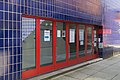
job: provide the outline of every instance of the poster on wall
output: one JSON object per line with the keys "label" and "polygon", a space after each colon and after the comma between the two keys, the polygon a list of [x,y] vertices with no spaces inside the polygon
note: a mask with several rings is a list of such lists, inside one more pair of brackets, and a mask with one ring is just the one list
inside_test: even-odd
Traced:
{"label": "poster on wall", "polygon": [[96,37],[96,31],[94,31],[94,37]]}
{"label": "poster on wall", "polygon": [[103,48],[103,43],[99,43],[99,48]]}
{"label": "poster on wall", "polygon": [[62,30],[62,37],[65,37],[66,33],[65,34],[65,30]]}
{"label": "poster on wall", "polygon": [[101,38],[98,38],[98,42],[101,42]]}
{"label": "poster on wall", "polygon": [[75,29],[70,29],[70,33],[69,37],[70,43],[74,43],[75,41]]}
{"label": "poster on wall", "polygon": [[97,40],[97,38],[94,38],[95,43]]}
{"label": "poster on wall", "polygon": [[79,30],[79,40],[84,40],[84,30]]}
{"label": "poster on wall", "polygon": [[84,41],[80,41],[80,45],[84,45]]}
{"label": "poster on wall", "polygon": [[50,41],[50,30],[44,30],[44,41]]}
{"label": "poster on wall", "polygon": [[61,37],[61,30],[57,30],[57,37]]}
{"label": "poster on wall", "polygon": [[95,48],[97,45],[95,41],[94,46]]}

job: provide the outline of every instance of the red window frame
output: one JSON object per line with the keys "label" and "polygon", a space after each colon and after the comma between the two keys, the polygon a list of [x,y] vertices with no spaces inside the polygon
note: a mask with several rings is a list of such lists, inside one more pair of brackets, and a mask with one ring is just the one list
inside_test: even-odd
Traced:
{"label": "red window frame", "polygon": [[[78,25],[81,24],[83,23],[81,23],[68,21],[62,20],[58,20],[51,18],[36,17],[36,16],[23,15],[22,17],[33,18],[37,19],[36,20],[36,67],[33,69],[32,69],[25,71],[22,72],[22,78],[23,80],[29,78],[42,74],[52,71],[62,68],[72,65],[77,64],[81,62],[96,58],[98,57],[98,54],[84,55],[86,56],[82,57],[79,57],[78,53],[79,51],[79,34]],[[43,20],[48,20],[53,21],[52,31],[53,33],[52,32],[53,41],[51,42],[55,42],[51,44],[53,45],[52,50],[53,64],[45,66],[40,66],[40,53],[41,55],[40,50],[40,22],[41,18]],[[56,63],[56,22],[66,22],[66,61],[62,62]],[[69,58],[68,48],[69,46],[69,24],[72,23],[76,24],[76,58],[71,60]],[[87,31],[85,33],[85,54],[87,53]],[[94,26],[92,25],[90,25],[82,24],[85,25],[85,29],[86,31],[88,26],[91,26],[93,30]],[[92,40],[94,41],[94,30],[91,31],[93,31],[92,34]],[[92,43],[92,47],[94,50],[94,42]],[[94,51],[93,52],[94,54]]]}

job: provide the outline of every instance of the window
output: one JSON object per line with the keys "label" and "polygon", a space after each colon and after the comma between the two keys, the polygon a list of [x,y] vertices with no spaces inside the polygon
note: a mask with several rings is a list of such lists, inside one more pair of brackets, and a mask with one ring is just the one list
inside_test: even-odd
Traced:
{"label": "window", "polygon": [[22,69],[25,70],[33,68],[35,68],[35,19],[29,18],[22,18]]}
{"label": "window", "polygon": [[63,22],[57,22],[56,26],[57,30],[57,34],[56,38],[57,36],[56,44],[57,48],[56,53],[56,58],[57,62],[64,61],[65,61],[66,57],[66,24]]}
{"label": "window", "polygon": [[69,58],[72,59],[76,58],[76,24],[70,24],[69,27]]}
{"label": "window", "polygon": [[97,28],[94,28],[94,53],[96,54],[98,51],[98,37],[97,32]]}
{"label": "window", "polygon": [[79,28],[78,32],[79,30],[79,56],[81,56],[85,55],[84,50],[85,52],[85,26],[83,25],[78,25],[78,30]]}
{"label": "window", "polygon": [[52,21],[46,20],[40,20],[40,65],[42,66],[52,64]]}
{"label": "window", "polygon": [[92,53],[92,27],[88,27],[87,30],[88,31],[87,38],[87,53]]}

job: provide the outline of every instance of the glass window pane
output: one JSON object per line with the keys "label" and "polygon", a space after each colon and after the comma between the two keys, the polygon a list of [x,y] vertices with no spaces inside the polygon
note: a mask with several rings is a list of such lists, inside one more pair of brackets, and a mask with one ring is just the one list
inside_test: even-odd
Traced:
{"label": "glass window pane", "polygon": [[87,29],[88,32],[87,37],[87,53],[92,53],[92,29],[93,28],[89,27]]}
{"label": "glass window pane", "polygon": [[98,40],[97,29],[99,28],[94,28],[94,53],[96,54],[98,51]]}
{"label": "glass window pane", "polygon": [[85,26],[83,25],[78,25],[79,33],[79,56],[84,56],[85,55],[84,50],[85,52]]}
{"label": "glass window pane", "polygon": [[41,66],[46,65],[52,64],[52,21],[44,20],[40,20],[40,64]]}
{"label": "glass window pane", "polygon": [[71,59],[76,58],[76,24],[70,24],[69,27],[69,58]]}
{"label": "glass window pane", "polygon": [[35,68],[35,19],[29,18],[22,18],[22,69],[24,70],[32,68]]}
{"label": "glass window pane", "polygon": [[57,37],[56,35],[57,39],[56,43],[57,41],[56,45],[57,47],[56,54],[56,58],[57,62],[61,61],[65,61],[66,57],[66,32],[65,34],[66,30],[66,26],[64,22],[57,22],[56,26],[57,28]]}

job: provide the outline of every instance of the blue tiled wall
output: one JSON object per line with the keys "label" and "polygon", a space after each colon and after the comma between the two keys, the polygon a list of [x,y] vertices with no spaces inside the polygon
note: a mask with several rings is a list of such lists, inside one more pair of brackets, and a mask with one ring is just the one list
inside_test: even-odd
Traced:
{"label": "blue tiled wall", "polygon": [[17,80],[21,79],[21,66],[22,60],[21,55],[22,57],[21,46],[21,20],[22,14],[32,15],[36,16],[40,16],[45,17],[59,19],[64,20],[68,20],[72,21],[85,23],[94,24],[100,25],[101,23],[101,16],[97,16],[91,15],[87,13],[81,11],[76,8],[78,5],[77,4],[77,0],[0,0],[0,80]]}
{"label": "blue tiled wall", "polygon": [[120,37],[117,36],[120,36],[120,31],[119,33],[120,28],[120,24],[119,26],[120,22],[118,21],[116,21],[118,12],[119,12],[120,8],[119,3],[120,5],[120,0],[115,0],[117,1],[111,0],[103,0],[104,2],[103,1],[105,9],[104,10],[104,17],[105,15],[104,20],[104,24],[103,22],[104,26],[105,24],[104,29],[110,29],[111,31],[111,33],[109,34],[104,34],[103,38],[105,43],[106,43],[105,46],[105,47],[113,45],[113,46],[120,45]]}

